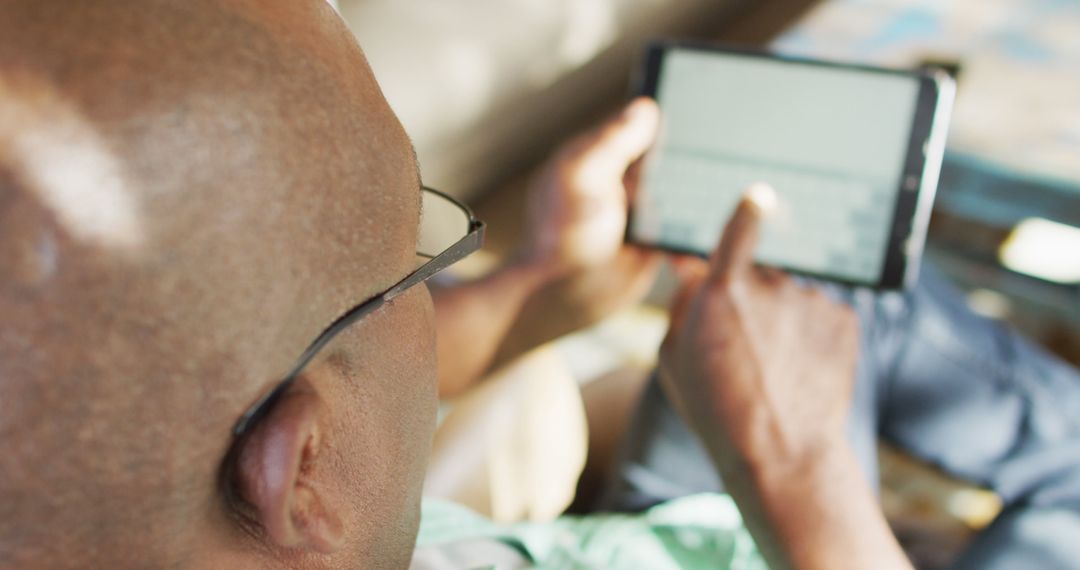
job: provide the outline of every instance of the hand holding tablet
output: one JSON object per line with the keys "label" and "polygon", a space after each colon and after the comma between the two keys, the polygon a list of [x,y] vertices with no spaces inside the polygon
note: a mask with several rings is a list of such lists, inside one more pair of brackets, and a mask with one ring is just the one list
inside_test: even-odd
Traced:
{"label": "hand holding tablet", "polygon": [[643,164],[641,184],[632,204],[627,236],[629,242],[689,253],[708,254],[746,186],[763,181],[775,189],[776,203],[764,226],[757,262],[831,280],[888,289],[901,288],[915,279],[941,163],[954,85],[944,72],[906,72],[793,59],[684,44],[658,44],[649,49],[641,92],[656,99],[664,115],[659,138]]}

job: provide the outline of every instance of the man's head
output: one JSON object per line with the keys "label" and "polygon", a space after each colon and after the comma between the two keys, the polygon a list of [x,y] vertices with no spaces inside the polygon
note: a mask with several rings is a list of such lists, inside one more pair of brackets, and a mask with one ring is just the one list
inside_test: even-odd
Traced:
{"label": "man's head", "polygon": [[[348,31],[325,1],[102,1],[70,3],[15,0],[0,6],[0,447],[0,567],[167,567],[188,565],[229,567],[402,565],[412,550],[423,470],[434,420],[435,388],[430,298],[418,287],[353,326],[329,345],[245,438],[234,442],[230,430],[243,410],[278,383],[312,339],[342,313],[400,279],[413,267],[419,205],[418,181],[410,145]],[[226,501],[230,485],[239,503]]]}

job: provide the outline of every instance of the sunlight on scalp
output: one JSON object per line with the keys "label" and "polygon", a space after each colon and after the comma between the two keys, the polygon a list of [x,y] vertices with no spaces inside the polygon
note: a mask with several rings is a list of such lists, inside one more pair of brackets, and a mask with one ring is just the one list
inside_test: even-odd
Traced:
{"label": "sunlight on scalp", "polygon": [[64,99],[51,85],[26,74],[0,74],[0,145],[16,175],[51,213],[73,240],[130,254],[141,244],[144,235],[135,199],[121,172],[121,165],[104,140],[73,103]]}

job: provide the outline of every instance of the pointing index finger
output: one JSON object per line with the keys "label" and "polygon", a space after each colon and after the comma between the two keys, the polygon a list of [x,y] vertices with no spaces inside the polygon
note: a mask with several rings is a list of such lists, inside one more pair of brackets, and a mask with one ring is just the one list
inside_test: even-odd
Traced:
{"label": "pointing index finger", "polygon": [[730,282],[746,274],[754,265],[754,254],[759,242],[761,221],[774,206],[776,201],[775,191],[769,186],[761,182],[747,187],[735,211],[725,227],[719,244],[711,262],[711,281],[716,282]]}

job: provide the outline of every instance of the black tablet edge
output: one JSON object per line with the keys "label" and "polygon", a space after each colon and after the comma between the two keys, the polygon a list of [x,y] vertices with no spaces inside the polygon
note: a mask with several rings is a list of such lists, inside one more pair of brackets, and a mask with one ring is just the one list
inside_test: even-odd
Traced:
{"label": "black tablet edge", "polygon": [[955,92],[955,82],[944,70],[933,70],[921,74],[917,107],[907,156],[899,190],[879,288],[886,289],[900,289],[910,287],[917,280],[933,205],[935,198]]}
{"label": "black tablet edge", "polygon": [[[677,48],[765,58],[775,61],[863,71],[918,78],[920,83],[909,146],[893,216],[893,220],[882,270],[877,282],[851,280],[840,276],[784,267],[779,268],[790,273],[840,284],[882,290],[900,289],[910,286],[917,278],[941,166],[956,84],[946,72],[939,70],[900,70],[779,55],[766,51],[699,41],[663,40],[647,44],[645,61],[633,78],[631,86],[631,96],[647,96],[655,99],[664,58],[668,50]],[[631,202],[628,213],[625,241],[632,244],[702,257],[705,253],[659,242],[644,242],[636,239],[633,228],[635,206]],[[904,186],[914,172],[918,192],[905,191]],[[912,216],[898,216],[914,209]],[[916,259],[916,263],[908,263],[910,257]]]}

